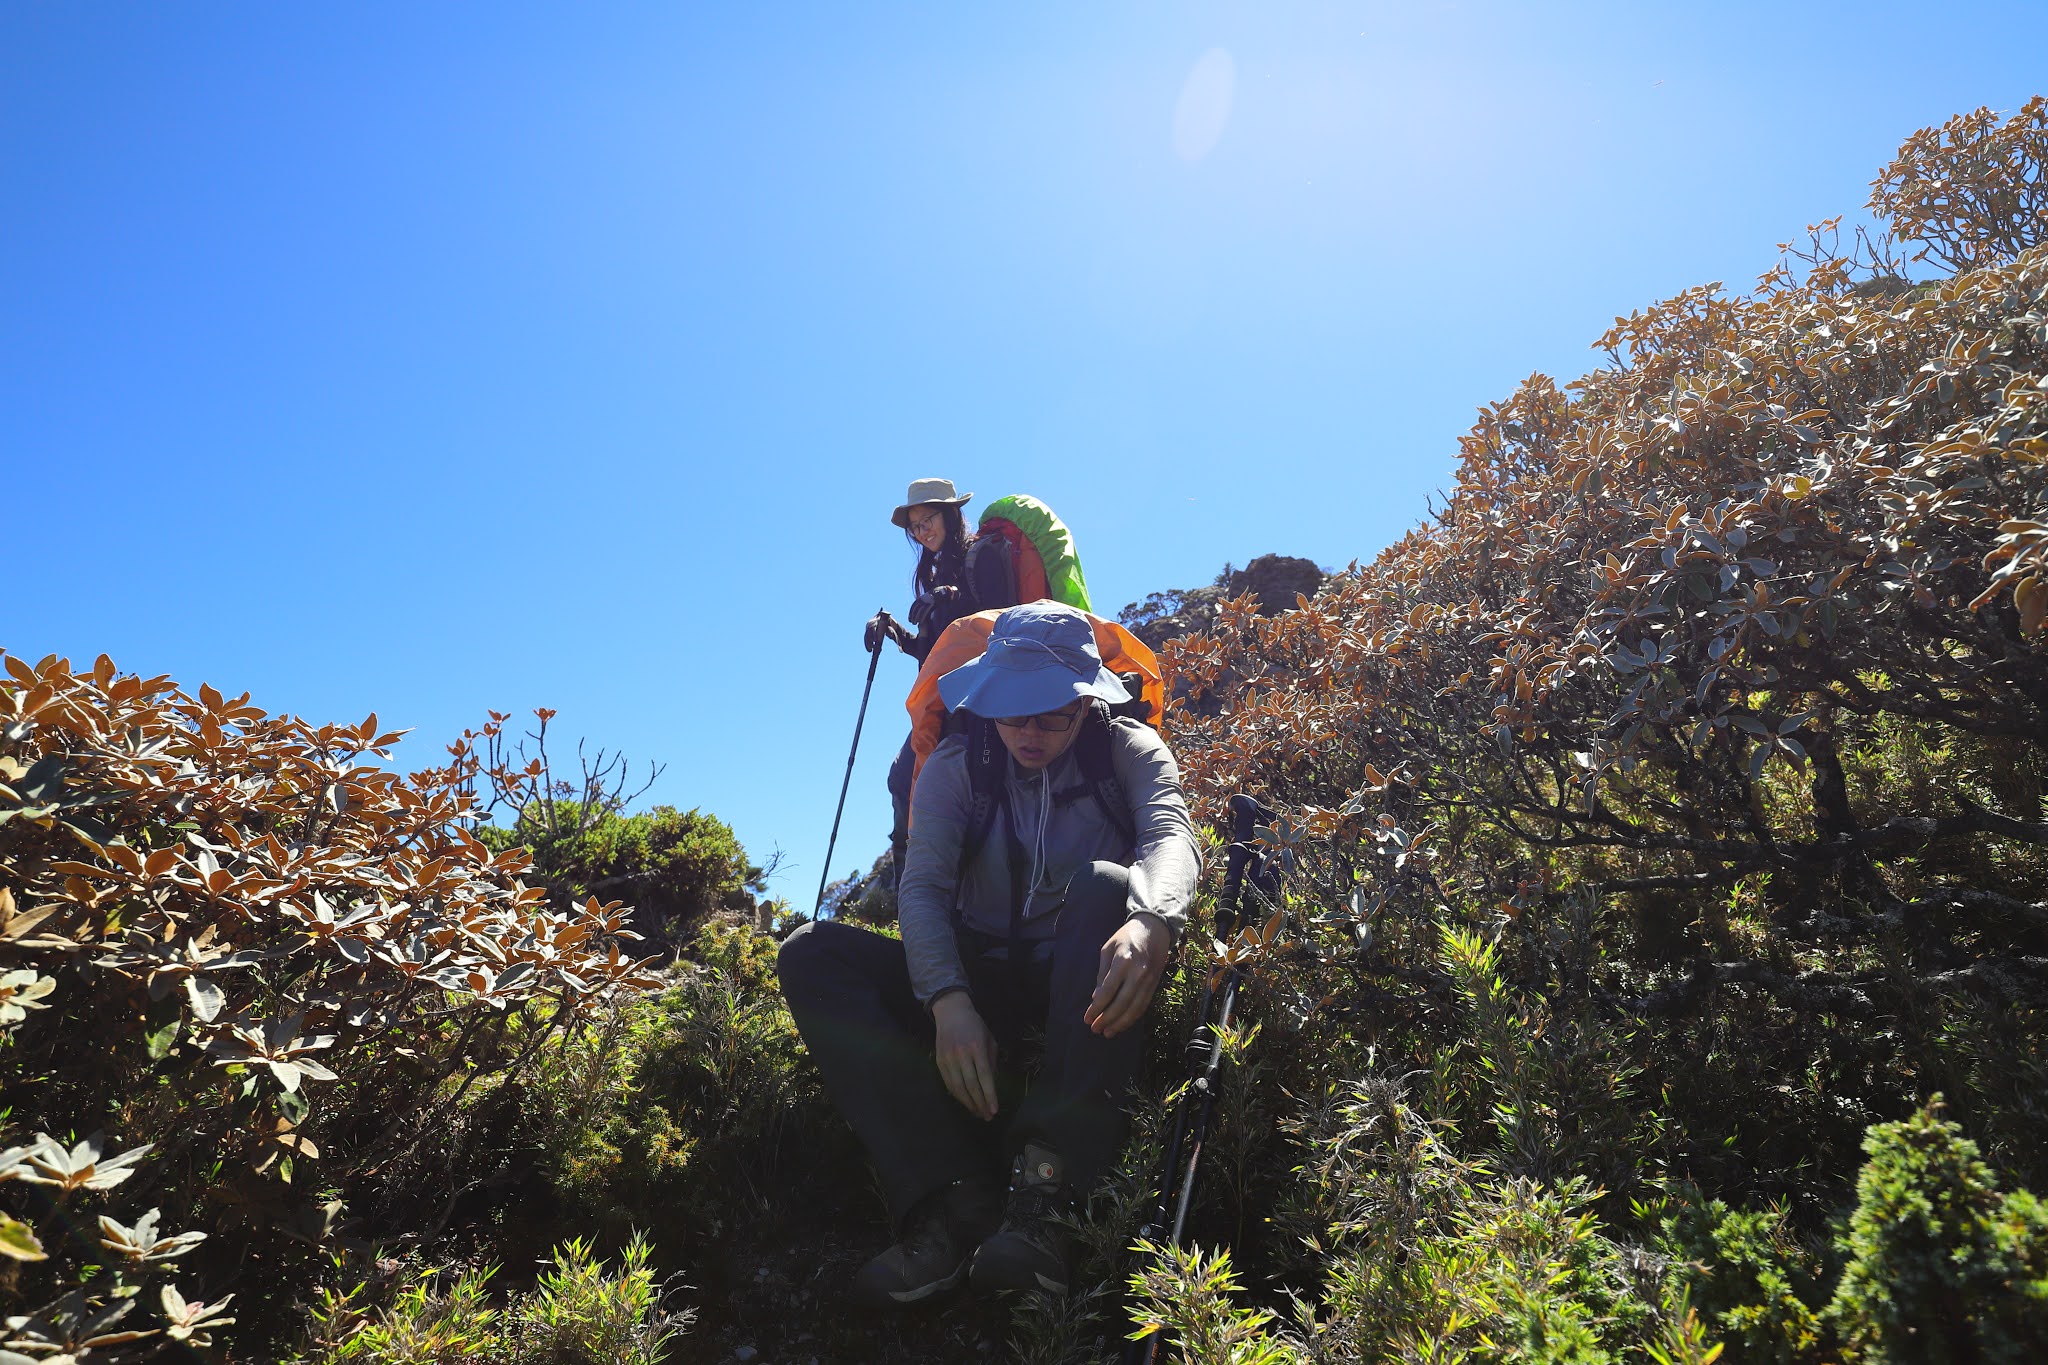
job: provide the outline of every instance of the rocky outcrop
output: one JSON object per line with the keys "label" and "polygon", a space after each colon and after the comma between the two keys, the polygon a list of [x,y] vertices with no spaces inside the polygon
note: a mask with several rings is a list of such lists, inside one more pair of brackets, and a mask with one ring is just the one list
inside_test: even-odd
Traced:
{"label": "rocky outcrop", "polygon": [[1212,584],[1201,588],[1154,593],[1120,611],[1118,620],[1154,650],[1178,636],[1204,630],[1214,621],[1219,603],[1250,592],[1257,598],[1261,614],[1271,615],[1295,606],[1298,596],[1314,597],[1328,577],[1312,560],[1269,553],[1254,559],[1241,569],[1227,566]]}

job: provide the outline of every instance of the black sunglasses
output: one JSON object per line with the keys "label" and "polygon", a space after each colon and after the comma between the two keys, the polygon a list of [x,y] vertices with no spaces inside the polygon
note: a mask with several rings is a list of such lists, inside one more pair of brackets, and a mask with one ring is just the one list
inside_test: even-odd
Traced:
{"label": "black sunglasses", "polygon": [[1083,713],[1079,710],[1073,711],[1059,710],[1031,716],[1001,717],[993,718],[996,725],[1011,729],[1022,729],[1035,724],[1040,731],[1051,733],[1062,733],[1070,730]]}

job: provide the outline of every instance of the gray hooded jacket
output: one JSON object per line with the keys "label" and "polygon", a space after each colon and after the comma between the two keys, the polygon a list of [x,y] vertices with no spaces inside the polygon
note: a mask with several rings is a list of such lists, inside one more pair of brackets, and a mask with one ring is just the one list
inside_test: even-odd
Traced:
{"label": "gray hooded jacket", "polygon": [[[1029,860],[1022,933],[1028,941],[1050,938],[1068,881],[1092,861],[1105,860],[1131,867],[1128,914],[1151,913],[1166,923],[1177,939],[1184,931],[1201,870],[1199,847],[1182,791],[1177,766],[1162,737],[1138,721],[1112,721],[1110,751],[1113,771],[1130,805],[1136,846],[1108,819],[1081,770],[1075,744],[1039,774],[1025,774],[1006,758],[1007,805],[999,808],[994,828],[965,875],[959,898],[961,923],[1000,938],[1010,933],[1010,846],[1006,821]],[[914,789],[907,858],[899,887],[899,921],[914,991],[923,1004],[944,990],[968,987],[953,926],[956,873],[972,805],[966,740],[956,735],[942,741],[925,764]]]}

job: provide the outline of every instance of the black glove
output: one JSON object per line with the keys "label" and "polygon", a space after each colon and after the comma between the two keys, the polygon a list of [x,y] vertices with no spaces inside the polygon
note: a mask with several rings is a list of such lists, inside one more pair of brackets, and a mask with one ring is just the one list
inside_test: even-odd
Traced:
{"label": "black glove", "polygon": [[922,628],[941,608],[950,609],[960,596],[960,590],[952,585],[940,585],[915,599],[908,613],[911,624]]}
{"label": "black glove", "polygon": [[886,610],[880,611],[866,623],[863,635],[863,644],[865,652],[872,653],[878,651],[884,639],[896,639],[901,628],[893,619]]}

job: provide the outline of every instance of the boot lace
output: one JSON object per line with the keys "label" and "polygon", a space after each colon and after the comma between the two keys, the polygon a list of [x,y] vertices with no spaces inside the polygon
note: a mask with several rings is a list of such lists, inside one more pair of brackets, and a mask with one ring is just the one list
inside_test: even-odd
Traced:
{"label": "boot lace", "polygon": [[1011,1191],[1001,1229],[1056,1258],[1060,1254],[1062,1233],[1061,1217],[1070,1211],[1072,1202],[1063,1188],[1049,1186],[1026,1185]]}

